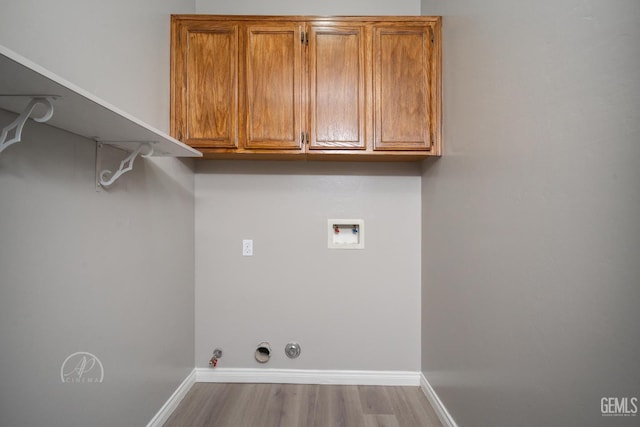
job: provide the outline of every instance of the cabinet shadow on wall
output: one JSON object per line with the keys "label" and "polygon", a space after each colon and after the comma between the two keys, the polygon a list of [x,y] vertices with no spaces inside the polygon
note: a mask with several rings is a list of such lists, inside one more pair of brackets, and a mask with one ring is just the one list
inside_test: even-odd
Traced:
{"label": "cabinet shadow on wall", "polygon": [[222,160],[197,160],[195,167],[196,174],[227,174],[250,175],[307,175],[330,176],[421,176],[421,162],[372,162],[368,163],[354,162],[339,162],[279,161]]}

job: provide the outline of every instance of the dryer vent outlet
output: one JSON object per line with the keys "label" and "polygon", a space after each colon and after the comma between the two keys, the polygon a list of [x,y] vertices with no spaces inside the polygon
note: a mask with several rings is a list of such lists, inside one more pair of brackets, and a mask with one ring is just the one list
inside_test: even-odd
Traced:
{"label": "dryer vent outlet", "polygon": [[255,352],[255,358],[257,362],[262,363],[267,363],[270,359],[272,350],[270,344],[267,342],[263,342],[258,345],[258,346]]}

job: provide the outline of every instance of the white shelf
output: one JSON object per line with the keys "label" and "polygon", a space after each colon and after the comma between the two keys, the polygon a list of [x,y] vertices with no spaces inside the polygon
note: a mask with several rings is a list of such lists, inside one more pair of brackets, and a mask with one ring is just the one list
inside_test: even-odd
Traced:
{"label": "white shelf", "polygon": [[[140,143],[149,143],[155,156],[188,157],[201,157],[202,153],[190,147],[128,114],[10,50],[0,45],[0,108],[20,114],[34,97],[51,97],[54,110],[53,115],[47,124],[100,142],[118,147],[129,152],[133,152],[140,147]],[[38,106],[31,117],[38,117]],[[0,129],[6,124],[0,122]]]}

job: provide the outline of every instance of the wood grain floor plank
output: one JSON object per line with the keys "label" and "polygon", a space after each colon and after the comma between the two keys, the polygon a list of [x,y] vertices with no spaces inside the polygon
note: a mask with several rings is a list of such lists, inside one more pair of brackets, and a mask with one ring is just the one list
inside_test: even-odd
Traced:
{"label": "wood grain floor plank", "polygon": [[338,397],[339,404],[341,404],[344,415],[344,427],[365,427],[364,415],[362,411],[362,406],[359,393],[358,386],[337,386],[339,394],[341,391],[342,395]]}
{"label": "wood grain floor plank", "polygon": [[387,387],[371,386],[358,386],[359,395],[362,406],[363,414],[374,414],[385,415],[394,413],[390,401],[388,394]]}
{"label": "wood grain floor plank", "polygon": [[[224,404],[233,398],[228,396],[233,393],[233,386],[230,384],[215,384],[218,386],[214,388],[213,393],[209,391],[211,389],[207,387],[201,388],[201,392],[205,398],[203,406],[199,408],[192,409],[192,412],[188,412],[191,418],[190,423],[197,425],[206,425],[210,423],[210,420],[219,418],[221,412],[224,410]],[[186,427],[190,424],[185,424]]]}
{"label": "wood grain floor plank", "polygon": [[365,427],[401,427],[395,415],[385,415],[365,414]]}
{"label": "wood grain floor plank", "polygon": [[412,405],[415,401],[416,406],[421,405],[423,410],[427,415],[431,421],[431,424],[435,426],[442,426],[442,424],[431,404],[421,389],[417,389],[416,393],[412,393],[409,397],[410,402]]}
{"label": "wood grain floor plank", "polygon": [[416,408],[417,411],[425,416],[429,421],[428,425],[433,426],[441,427],[442,425],[435,411],[429,402],[424,393],[418,386],[414,388],[404,388],[405,397],[411,406]]}
{"label": "wood grain floor plank", "polygon": [[261,416],[268,399],[268,384],[235,384],[234,386],[241,388],[241,397],[239,397],[233,406],[234,410],[230,412],[228,417],[221,419],[219,423],[210,424],[213,426],[227,427],[238,426],[266,426],[265,420]]}
{"label": "wood grain floor plank", "polygon": [[280,427],[297,427],[309,425],[308,415],[314,413],[315,395],[314,389],[317,390],[317,387],[297,384],[288,384],[283,386],[283,397],[282,414],[280,420]]}
{"label": "wood grain floor plank", "polygon": [[358,394],[357,386],[320,385],[318,389],[317,397],[315,401],[315,410],[313,416],[310,420],[309,427],[364,427],[364,419],[361,409],[361,405]]}
{"label": "wood grain floor plank", "polygon": [[302,398],[302,389],[301,385],[284,384],[282,389],[283,397],[283,403],[281,408],[280,427],[297,427],[299,425],[299,420],[301,416],[302,407],[303,403]]}
{"label": "wood grain floor plank", "polygon": [[[435,413],[429,404],[421,390],[417,387],[391,387],[387,390],[389,391],[390,401],[393,406],[394,412],[397,416],[400,425],[405,426],[411,426],[440,427],[441,425]],[[427,410],[424,404],[429,405]]]}
{"label": "wood grain floor plank", "polygon": [[192,425],[205,425],[206,419],[212,415],[215,417],[221,403],[225,401],[225,396],[229,388],[227,384],[216,384],[215,393],[210,392],[211,387],[206,384],[196,383],[185,397],[173,414],[165,424],[174,427],[188,427]]}
{"label": "wood grain floor plank", "polygon": [[442,427],[426,398],[418,387],[386,387],[319,385],[269,384],[231,384],[196,383],[163,427],[436,427]]}
{"label": "wood grain floor plank", "polygon": [[300,413],[298,417],[299,422],[298,426],[307,426],[311,427],[317,425],[316,421],[317,415],[319,412],[318,407],[320,395],[320,385],[303,385],[301,389],[302,396],[301,400],[303,405],[300,409]]}
{"label": "wood grain floor plank", "polygon": [[260,413],[259,420],[262,420],[264,424],[259,424],[267,427],[280,427],[282,424],[282,419],[284,414],[285,400],[285,395],[284,390],[287,385],[279,384],[271,384],[267,386],[267,399],[265,405]]}

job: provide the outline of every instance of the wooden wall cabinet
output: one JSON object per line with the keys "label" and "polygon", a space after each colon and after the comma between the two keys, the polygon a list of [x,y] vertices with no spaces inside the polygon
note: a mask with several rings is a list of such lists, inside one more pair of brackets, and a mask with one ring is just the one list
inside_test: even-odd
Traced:
{"label": "wooden wall cabinet", "polygon": [[202,151],[206,158],[282,159],[287,158],[349,160],[418,160],[441,154],[441,17],[340,17],[173,15],[172,20],[171,71],[171,135]]}

